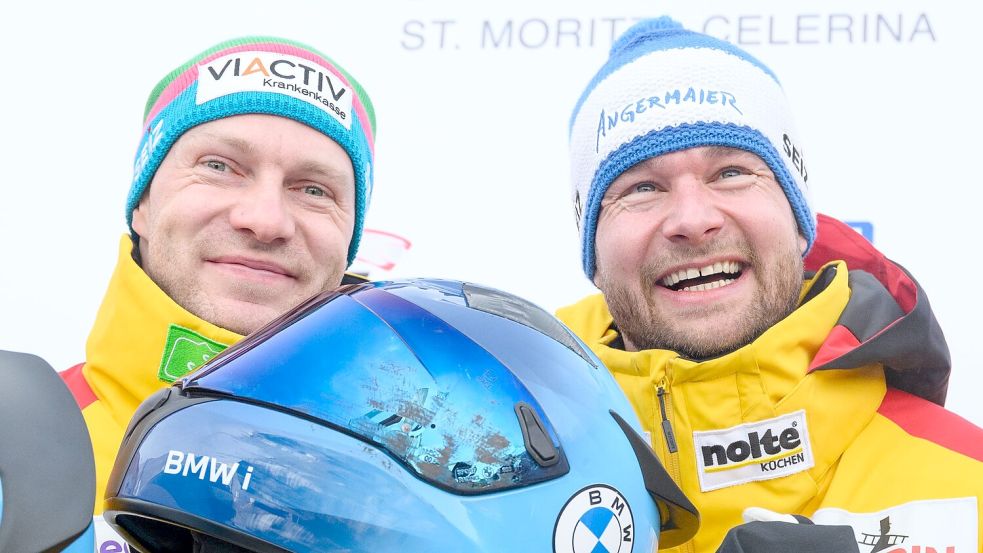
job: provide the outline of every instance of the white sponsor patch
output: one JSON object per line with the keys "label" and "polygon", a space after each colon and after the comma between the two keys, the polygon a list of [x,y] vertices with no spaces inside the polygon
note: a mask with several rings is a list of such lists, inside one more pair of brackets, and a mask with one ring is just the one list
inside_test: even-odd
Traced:
{"label": "white sponsor patch", "polygon": [[632,511],[623,495],[613,487],[601,484],[597,484],[582,489],[567,501],[559,515],[554,529],[553,546],[554,553],[631,553],[634,547],[635,533]]}
{"label": "white sponsor patch", "polygon": [[199,105],[219,97],[238,92],[273,92],[287,95],[306,102],[321,109],[333,117],[346,128],[350,130],[353,91],[345,84],[337,73],[310,60],[286,54],[260,51],[244,51],[230,54],[198,66],[199,74],[196,101]]}
{"label": "white sponsor patch", "polygon": [[745,483],[782,477],[804,471],[814,466],[814,461],[804,409],[789,414],[757,422],[744,424],[727,429],[708,431],[697,431],[693,433],[698,473],[701,488],[704,492]]}
{"label": "white sponsor patch", "polygon": [[873,513],[853,513],[839,508],[826,508],[818,510],[811,518],[816,524],[837,525],[848,525],[854,529],[861,553],[880,551],[886,553],[975,553],[979,551],[978,534],[978,506],[976,497],[913,501]]}

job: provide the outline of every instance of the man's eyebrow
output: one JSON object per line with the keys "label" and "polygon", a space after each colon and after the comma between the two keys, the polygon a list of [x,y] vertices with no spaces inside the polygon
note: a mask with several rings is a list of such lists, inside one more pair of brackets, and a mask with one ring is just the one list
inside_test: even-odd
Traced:
{"label": "man's eyebrow", "polygon": [[[252,143],[236,136],[231,135],[217,134],[209,132],[203,132],[193,137],[193,141],[196,142],[207,139],[219,142],[245,154],[252,154],[256,152],[256,146]],[[319,162],[315,160],[305,160],[298,166],[298,170],[305,173],[322,175],[328,178],[336,180],[342,180],[346,178],[347,174],[330,165]]]}
{"label": "man's eyebrow", "polygon": [[216,134],[208,132],[201,132],[193,139],[197,142],[204,139],[208,139],[216,141],[226,145],[238,151],[247,154],[252,154],[255,150],[255,146],[249,142],[241,138],[232,135]]}
{"label": "man's eyebrow", "polygon": [[630,167],[621,173],[621,175],[626,175],[630,176],[635,173],[643,171],[649,168],[659,168],[657,167],[663,163],[660,157],[653,157],[641,161]]}
{"label": "man's eyebrow", "polygon": [[[724,157],[739,155],[746,155],[750,153],[742,149],[726,146],[708,146],[702,150],[702,155],[705,160],[715,160]],[[640,161],[624,171],[618,177],[626,175],[630,176],[636,173],[644,171],[648,169],[657,170],[665,163],[661,155]]]}
{"label": "man's eyebrow", "polygon": [[312,160],[307,160],[298,165],[298,170],[303,173],[321,175],[333,180],[344,180],[348,178],[348,173],[340,170],[330,165],[324,164],[320,162]]}
{"label": "man's eyebrow", "polygon": [[723,146],[710,146],[703,151],[703,157],[707,160],[714,160],[723,157],[738,155],[745,155],[750,153],[746,151],[738,148]]}

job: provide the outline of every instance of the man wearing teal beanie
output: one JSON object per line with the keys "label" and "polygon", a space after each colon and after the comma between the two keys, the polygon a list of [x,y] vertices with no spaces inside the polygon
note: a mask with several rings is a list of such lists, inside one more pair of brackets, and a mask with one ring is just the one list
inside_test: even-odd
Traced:
{"label": "man wearing teal beanie", "polygon": [[[701,514],[701,530],[681,551],[715,552],[731,528],[739,542],[763,528],[782,551],[830,551],[830,540],[807,541],[817,535],[848,537],[841,551],[934,551],[979,551],[983,538],[983,431],[943,408],[950,365],[947,345],[924,292],[910,275],[846,225],[814,212],[809,192],[822,178],[823,170],[810,165],[779,80],[764,63],[730,43],[686,29],[668,17],[641,22],[624,33],[576,103],[570,124],[571,194],[579,230],[583,271],[601,291],[557,313],[603,360],[634,405],[658,455]],[[810,517],[817,525],[803,525],[798,517]],[[744,551],[776,551],[745,546]]]}
{"label": "man wearing teal beanie", "polygon": [[128,232],[121,238],[117,265],[87,341],[85,362],[61,373],[83,411],[93,445],[97,474],[95,507],[98,551],[122,550],[121,542],[101,520],[103,492],[127,423],[142,400],[184,376],[227,347],[312,296],[341,284],[356,253],[373,184],[375,119],[372,103],[360,84],[336,62],[304,44],[274,37],[246,37],[223,42],[203,51],[163,77],[148,98],[125,209]]}

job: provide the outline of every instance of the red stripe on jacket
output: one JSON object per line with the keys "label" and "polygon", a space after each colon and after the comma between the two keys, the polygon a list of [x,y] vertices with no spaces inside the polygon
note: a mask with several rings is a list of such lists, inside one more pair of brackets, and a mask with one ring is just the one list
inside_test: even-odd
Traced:
{"label": "red stripe on jacket", "polygon": [[83,375],[82,370],[84,363],[80,363],[66,370],[59,373],[59,374],[73,395],[80,409],[84,409],[98,399],[85,379]]}
{"label": "red stripe on jacket", "polygon": [[983,430],[966,420],[942,407],[917,396],[889,387],[878,412],[894,422],[911,435],[922,438],[948,449],[983,462]]}

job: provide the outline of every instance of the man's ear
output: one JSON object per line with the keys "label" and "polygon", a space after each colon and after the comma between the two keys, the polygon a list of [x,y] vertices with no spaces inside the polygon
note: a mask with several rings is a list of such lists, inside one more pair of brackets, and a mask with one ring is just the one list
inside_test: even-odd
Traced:
{"label": "man's ear", "polygon": [[799,246],[800,254],[804,256],[806,251],[808,247],[808,243],[805,237],[798,233],[798,242]]}
{"label": "man's ear", "polygon": [[143,199],[141,199],[137,206],[133,211],[132,216],[132,229],[141,237],[145,237],[147,233],[148,228],[147,213],[148,209],[146,205],[146,193]]}

